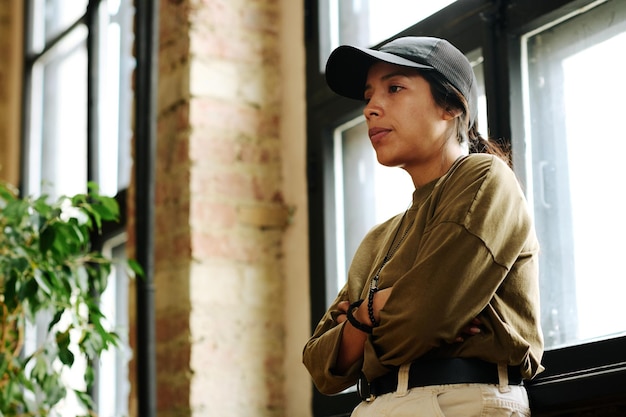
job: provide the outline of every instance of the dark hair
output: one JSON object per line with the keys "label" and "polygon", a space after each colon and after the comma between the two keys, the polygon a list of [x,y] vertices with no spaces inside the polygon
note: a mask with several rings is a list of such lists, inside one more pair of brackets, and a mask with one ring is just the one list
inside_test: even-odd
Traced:
{"label": "dark hair", "polygon": [[461,143],[467,142],[470,153],[486,153],[495,155],[504,160],[507,164],[511,165],[511,160],[508,150],[504,148],[497,142],[485,138],[478,132],[478,123],[476,120],[470,128],[470,118],[467,100],[460,91],[436,72],[432,71],[421,71],[420,74],[430,85],[431,92],[436,103],[444,109],[451,111],[460,111],[461,113],[457,118],[457,140]]}

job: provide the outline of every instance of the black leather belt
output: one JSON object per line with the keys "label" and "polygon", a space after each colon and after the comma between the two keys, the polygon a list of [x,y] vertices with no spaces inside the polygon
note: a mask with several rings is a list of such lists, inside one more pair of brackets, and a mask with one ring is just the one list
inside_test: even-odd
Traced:
{"label": "black leather belt", "polygon": [[[472,358],[451,358],[447,359],[419,360],[412,363],[409,372],[408,388],[436,385],[472,383],[499,384],[498,369],[496,364]],[[365,377],[361,377],[357,385],[360,398],[365,401],[397,390],[398,378],[398,371],[397,369],[368,383]],[[518,367],[507,366],[509,385],[521,385],[523,380]]]}

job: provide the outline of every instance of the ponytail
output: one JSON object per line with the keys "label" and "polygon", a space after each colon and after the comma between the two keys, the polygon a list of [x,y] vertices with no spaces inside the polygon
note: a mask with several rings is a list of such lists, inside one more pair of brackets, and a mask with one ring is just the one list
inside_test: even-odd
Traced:
{"label": "ponytail", "polygon": [[499,157],[503,160],[511,167],[512,163],[510,156],[510,151],[501,144],[495,141],[484,138],[478,131],[477,122],[475,122],[469,130],[468,139],[469,153],[485,153],[494,155]]}

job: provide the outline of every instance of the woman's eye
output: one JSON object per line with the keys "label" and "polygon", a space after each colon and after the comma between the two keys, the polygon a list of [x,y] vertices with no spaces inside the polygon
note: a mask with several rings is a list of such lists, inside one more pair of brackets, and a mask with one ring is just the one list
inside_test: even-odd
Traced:
{"label": "woman's eye", "polygon": [[393,85],[389,87],[389,92],[391,93],[395,93],[399,92],[402,88],[401,86]]}

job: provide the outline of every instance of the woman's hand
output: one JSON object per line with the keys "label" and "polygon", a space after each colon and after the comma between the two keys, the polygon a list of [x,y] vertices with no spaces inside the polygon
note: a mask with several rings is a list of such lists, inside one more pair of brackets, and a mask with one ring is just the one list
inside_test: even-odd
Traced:
{"label": "woman's hand", "polygon": [[[378,323],[380,319],[380,311],[384,306],[388,299],[391,292],[391,287],[376,291],[373,296],[374,297],[372,307],[375,319]],[[368,304],[368,299],[365,299],[361,305],[353,311],[354,318],[361,323],[372,326],[367,306]],[[338,304],[337,307],[341,312],[337,316],[335,320],[340,324],[347,320],[347,311],[350,305],[350,301],[343,301]]]}
{"label": "woman's hand", "polygon": [[462,329],[460,333],[455,340],[457,342],[461,342],[465,341],[467,337],[470,337],[480,333],[482,328],[478,327],[483,323],[476,317],[466,326]]}
{"label": "woman's hand", "polygon": [[[337,374],[342,375],[355,363],[363,358],[364,344],[367,339],[367,334],[354,327],[348,322],[344,326],[338,355],[334,370]],[[340,312],[335,319],[339,324],[343,323],[347,321],[347,312],[350,305],[350,301],[342,301],[337,306]],[[353,313],[356,319],[356,312],[360,309],[356,309]],[[364,321],[361,323],[367,323],[370,321]]]}
{"label": "woman's hand", "polygon": [[349,301],[341,301],[337,306],[337,307],[340,312],[335,316],[335,320],[339,325],[347,320],[347,311],[349,307],[350,303]]}

